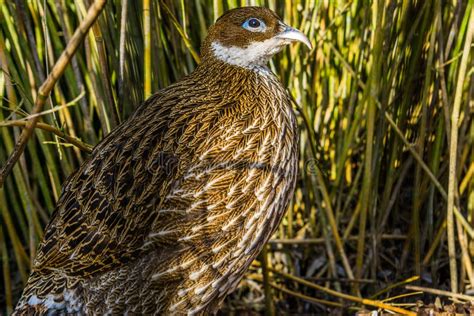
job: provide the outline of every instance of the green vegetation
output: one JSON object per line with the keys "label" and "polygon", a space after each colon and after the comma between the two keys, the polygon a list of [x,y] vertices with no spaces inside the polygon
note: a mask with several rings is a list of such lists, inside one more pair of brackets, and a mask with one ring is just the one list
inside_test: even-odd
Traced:
{"label": "green vegetation", "polygon": [[[253,265],[240,287],[226,302],[226,311],[243,309],[313,313],[344,306],[352,314],[365,303],[368,309],[387,308],[380,304],[414,303],[420,299],[433,303],[434,297],[421,293],[419,287],[404,288],[407,283],[449,291],[443,295],[474,293],[474,85],[473,57],[474,1],[330,0],[297,1],[257,0],[130,1],[110,0],[47,99],[33,137],[0,190],[0,264],[3,276],[0,286],[0,313],[11,311],[27,279],[36,247],[66,178],[87,156],[88,150],[129,115],[145,97],[191,72],[199,61],[198,51],[208,26],[227,9],[249,4],[267,6],[274,10],[289,24],[305,32],[316,47],[310,52],[300,45],[292,46],[276,57],[271,66],[293,96],[300,127],[300,169],[297,189],[286,216],[259,263]],[[0,166],[6,162],[34,106],[38,91],[87,11],[91,0],[0,0]],[[467,296],[457,295],[459,301],[464,302]],[[403,310],[412,310],[409,304]]]}

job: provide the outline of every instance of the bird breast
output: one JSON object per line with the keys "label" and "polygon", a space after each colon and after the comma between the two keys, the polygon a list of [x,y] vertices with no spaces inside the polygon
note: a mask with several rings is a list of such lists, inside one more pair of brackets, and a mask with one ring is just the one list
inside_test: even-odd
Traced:
{"label": "bird breast", "polygon": [[98,313],[157,312],[168,314],[214,311],[225,296],[236,287],[245,270],[277,227],[293,191],[296,176],[297,158],[297,139],[295,119],[285,90],[274,76],[266,69],[255,72],[235,67],[225,67],[216,72],[209,67],[203,67],[187,78],[161,92],[139,109],[122,130],[111,136],[121,140],[120,146],[111,141],[98,148],[96,155],[112,150],[121,150],[116,154],[107,153],[107,157],[125,156],[126,168],[115,168],[116,190],[109,195],[114,202],[113,209],[119,209],[124,218],[134,217],[132,222],[117,229],[116,238],[127,241],[127,245],[136,245],[139,241],[136,232],[146,232],[138,252],[127,250],[128,262],[85,283],[89,311]]}
{"label": "bird breast", "polygon": [[258,73],[252,81],[252,86],[240,92],[240,98],[215,110],[220,114],[210,116],[208,120],[201,118],[189,119],[188,124],[200,125],[190,134],[183,133],[181,143],[196,146],[195,153],[182,177],[173,184],[160,209],[147,243],[157,248],[161,245],[173,245],[175,251],[181,251],[182,256],[167,256],[166,251],[161,252],[161,259],[167,263],[157,268],[152,275],[155,281],[165,280],[172,275],[186,278],[176,290],[176,300],[168,307],[171,313],[187,306],[190,300],[196,301],[193,306],[204,307],[211,298],[223,297],[236,286],[243,272],[255,257],[278,225],[294,187],[297,160],[296,139],[296,125],[286,93],[276,79]]}

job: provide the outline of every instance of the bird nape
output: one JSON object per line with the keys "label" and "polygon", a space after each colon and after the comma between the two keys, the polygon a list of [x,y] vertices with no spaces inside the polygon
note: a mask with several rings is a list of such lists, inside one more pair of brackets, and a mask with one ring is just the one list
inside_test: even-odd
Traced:
{"label": "bird nape", "polygon": [[30,277],[16,308],[15,314],[184,314],[215,313],[226,296],[237,286],[245,271],[278,226],[294,190],[298,160],[297,127],[287,92],[267,66],[269,59],[287,44],[298,41],[311,47],[309,40],[299,31],[286,25],[269,8],[245,7],[228,11],[212,25],[201,49],[202,62],[192,74],[156,93],[143,103],[131,117],[113,131],[95,147],[90,157],[66,182],[38,249]]}

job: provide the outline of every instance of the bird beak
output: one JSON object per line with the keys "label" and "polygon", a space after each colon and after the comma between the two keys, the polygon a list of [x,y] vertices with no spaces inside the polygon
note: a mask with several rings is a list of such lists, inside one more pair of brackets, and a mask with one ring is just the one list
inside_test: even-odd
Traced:
{"label": "bird beak", "polygon": [[287,41],[289,43],[297,41],[302,43],[306,45],[310,50],[312,49],[312,45],[308,38],[300,31],[285,24],[281,23],[281,27],[284,29],[274,37],[281,39]]}

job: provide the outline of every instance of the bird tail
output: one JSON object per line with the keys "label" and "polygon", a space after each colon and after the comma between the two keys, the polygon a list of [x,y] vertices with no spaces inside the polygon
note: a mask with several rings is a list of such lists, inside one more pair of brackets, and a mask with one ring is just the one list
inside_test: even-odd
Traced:
{"label": "bird tail", "polygon": [[33,271],[30,276],[20,299],[16,306],[15,310],[12,315],[45,315],[50,314],[59,315],[82,314],[82,301],[79,294],[78,282],[74,282],[70,285],[65,277],[58,277],[57,274],[44,274]]}

